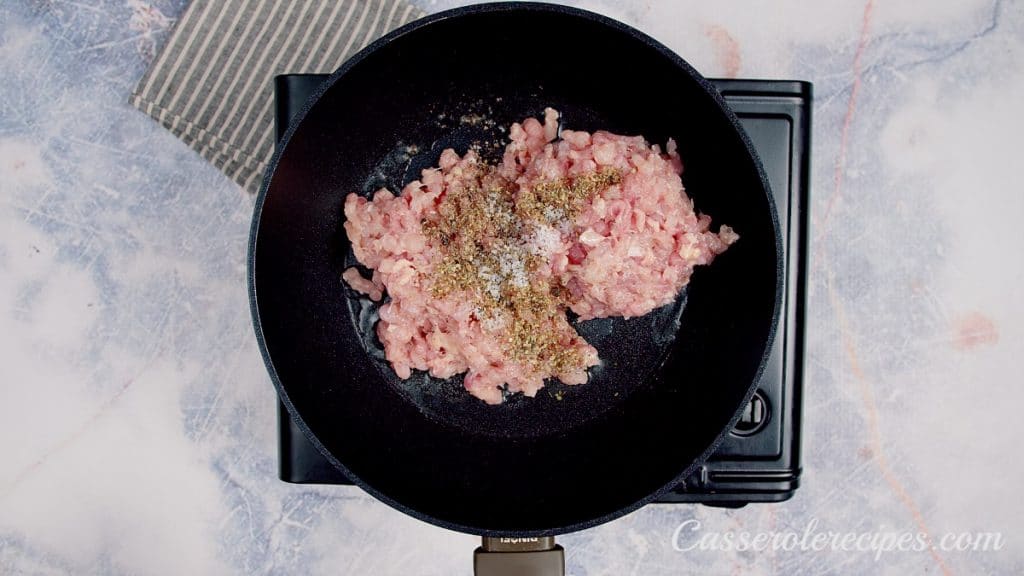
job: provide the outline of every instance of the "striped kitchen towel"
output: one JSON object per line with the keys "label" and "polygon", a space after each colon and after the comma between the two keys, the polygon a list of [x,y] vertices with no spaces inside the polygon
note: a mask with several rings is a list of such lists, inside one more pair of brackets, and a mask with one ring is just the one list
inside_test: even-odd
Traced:
{"label": "striped kitchen towel", "polygon": [[130,103],[153,118],[250,193],[258,190],[265,169],[273,152],[273,76],[284,73],[321,73],[335,71],[347,58],[381,35],[424,14],[403,0],[194,0],[183,13],[159,55],[133,91]]}

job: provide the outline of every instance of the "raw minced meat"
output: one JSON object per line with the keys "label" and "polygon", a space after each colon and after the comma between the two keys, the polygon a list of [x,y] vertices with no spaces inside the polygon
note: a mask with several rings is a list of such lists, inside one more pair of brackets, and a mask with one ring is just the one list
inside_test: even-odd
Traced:
{"label": "raw minced meat", "polygon": [[443,151],[437,169],[426,170],[397,196],[382,188],[370,200],[350,193],[345,202],[345,228],[358,261],[374,271],[369,281],[351,267],[343,277],[352,288],[379,300],[385,290],[391,299],[381,306],[377,334],[397,375],[404,379],[416,368],[445,379],[466,371],[465,386],[471,394],[489,403],[500,403],[506,391],[534,396],[550,376],[571,385],[587,382],[587,369],[599,362],[597,351],[577,334],[565,316],[569,307],[583,320],[613,316],[636,317],[672,301],[689,279],[695,265],[707,264],[739,237],[727,225],[712,233],[710,216],[696,214],[679,178],[683,167],[672,140],[664,151],[640,137],[565,130],[558,134],[558,113],[547,108],[543,123],[533,118],[512,125],[503,158],[495,167],[484,163],[471,151],[461,157],[451,149]]}

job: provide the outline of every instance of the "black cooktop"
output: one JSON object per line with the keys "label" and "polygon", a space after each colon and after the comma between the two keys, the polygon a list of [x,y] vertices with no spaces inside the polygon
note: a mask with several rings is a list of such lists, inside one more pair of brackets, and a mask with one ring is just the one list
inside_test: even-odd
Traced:
{"label": "black cooktop", "polygon": [[[757,391],[738,424],[710,459],[691,476],[661,499],[660,503],[695,502],[718,506],[737,507],[752,502],[779,502],[791,497],[799,485],[805,306],[812,86],[804,81],[712,80],[736,113],[759,154],[774,193],[782,229],[786,264],[784,297],[778,335]],[[290,483],[353,484],[312,446],[279,402],[279,477]],[[278,137],[283,135],[291,118],[299,111],[311,93],[327,75],[280,75],[275,80],[276,128]]]}

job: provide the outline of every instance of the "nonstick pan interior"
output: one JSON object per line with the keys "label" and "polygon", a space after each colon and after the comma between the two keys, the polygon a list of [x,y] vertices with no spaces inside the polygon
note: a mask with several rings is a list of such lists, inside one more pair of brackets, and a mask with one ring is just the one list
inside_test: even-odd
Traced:
{"label": "nonstick pan interior", "polygon": [[[414,516],[452,528],[480,534],[546,535],[585,527],[636,508],[688,471],[707,454],[750,395],[773,332],[780,287],[779,236],[767,185],[752,151],[720,97],[682,61],[640,33],[606,19],[555,5],[481,5],[449,12],[403,28],[370,46],[329,79],[286,136],[260,196],[254,226],[250,278],[257,329],[271,374],[289,411],[329,459],[376,496]],[[579,328],[595,342],[605,363],[585,386],[550,385],[533,399],[515,397],[501,406],[487,406],[462,391],[458,382],[442,382],[419,375],[401,383],[381,359],[372,334],[373,308],[340,282],[341,271],[354,263],[343,228],[342,204],[348,192],[368,192],[383,183],[397,189],[451,145],[461,153],[474,142],[486,149],[501,138],[500,129],[548,106],[561,110],[565,127],[643,135],[656,144],[675,137],[685,166],[684,183],[699,210],[736,229],[742,238],[711,266],[697,271],[682,299],[646,318],[589,322]]]}

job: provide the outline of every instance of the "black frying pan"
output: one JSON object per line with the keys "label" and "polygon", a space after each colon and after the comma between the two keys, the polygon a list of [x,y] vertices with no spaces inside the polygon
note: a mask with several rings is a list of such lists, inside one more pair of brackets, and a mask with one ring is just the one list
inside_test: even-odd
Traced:
{"label": "black frying pan", "polygon": [[[679,482],[706,458],[738,417],[757,383],[774,330],[781,293],[781,242],[770,190],[753,149],[720,95],[682,59],[641,32],[599,15],[554,5],[508,3],[473,6],[440,13],[398,29],[357,54],[324,83],[289,129],[271,163],[256,206],[251,236],[249,282],[255,329],[270,375],[289,413],[325,456],[369,493],[410,515],[447,528],[489,536],[544,536],[587,528],[630,512]],[[487,151],[503,137],[501,129],[547,107],[556,107],[568,128],[643,135],[656,144],[675,137],[685,166],[683,181],[698,210],[735,229],[742,238],[710,266],[699,268],[678,301],[643,318],[590,321],[577,327],[597,347],[604,362],[586,385],[569,387],[553,382],[532,399],[515,395],[499,406],[485,405],[464,391],[460,380],[441,381],[419,374],[401,382],[385,361],[372,329],[376,307],[350,290],[340,281],[342,270],[355,263],[343,227],[342,203],[349,192],[369,193],[383,184],[397,191],[450,146],[462,154],[474,141]]]}

